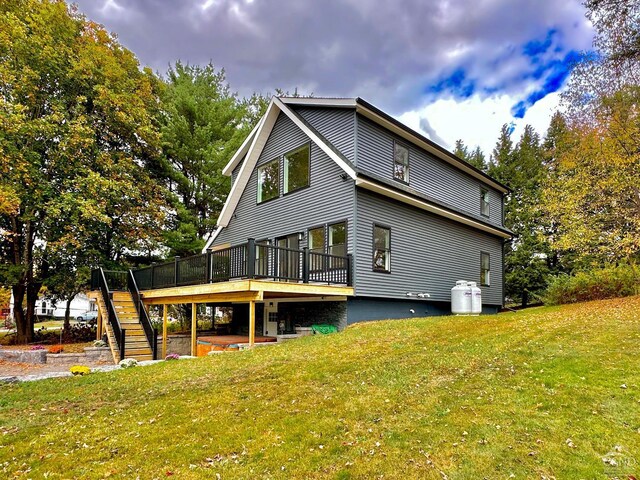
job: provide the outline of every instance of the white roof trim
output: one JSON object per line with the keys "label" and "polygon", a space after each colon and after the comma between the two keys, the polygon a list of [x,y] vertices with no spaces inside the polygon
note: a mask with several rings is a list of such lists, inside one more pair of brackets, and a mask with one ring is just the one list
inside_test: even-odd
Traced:
{"label": "white roof trim", "polygon": [[227,176],[231,176],[232,172],[247,152],[249,148],[250,144],[263,121],[264,117],[262,117],[259,122],[258,122],[231,159],[226,166],[222,169],[222,174]]}
{"label": "white roof trim", "polygon": [[296,114],[291,111],[281,100],[274,96],[273,102],[293,121],[293,123],[297,126],[326,154],[340,166],[352,179],[356,179],[356,171],[349,165],[331,148],[327,145],[323,139],[322,139],[303,122],[299,118]]}
{"label": "white roof trim", "polygon": [[314,97],[310,98],[304,97],[278,97],[282,102],[289,105],[307,105],[314,106],[337,107],[356,107],[356,99],[352,98],[318,98]]}
{"label": "white roof trim", "polygon": [[450,164],[456,168],[463,171],[487,185],[503,193],[507,193],[507,190],[501,185],[482,175],[470,167],[466,165],[461,161],[456,161],[414,135],[408,132],[386,119],[362,105],[356,104],[356,111],[376,123],[393,132],[408,141],[429,152],[438,158]]}
{"label": "white roof trim", "polygon": [[222,230],[222,229],[223,228],[218,226],[211,235],[209,239],[202,250],[202,253],[206,253],[215,240],[218,236]]}
{"label": "white roof trim", "polygon": [[511,238],[511,235],[503,231],[473,220],[440,207],[429,202],[412,197],[401,192],[370,181],[362,178],[357,178],[355,184],[363,188],[416,207],[443,217],[459,222],[504,238]]}

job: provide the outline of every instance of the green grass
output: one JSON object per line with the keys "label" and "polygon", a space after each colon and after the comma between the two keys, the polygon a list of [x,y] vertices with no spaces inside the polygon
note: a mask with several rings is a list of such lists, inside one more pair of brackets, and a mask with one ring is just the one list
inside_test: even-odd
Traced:
{"label": "green grass", "polygon": [[[480,317],[444,317],[359,324],[337,335],[309,337],[278,346],[74,378],[58,379],[0,387],[0,478],[217,478],[333,478],[337,479],[386,478],[480,479],[485,478],[622,478],[640,471],[632,462],[640,457],[640,297],[611,300]],[[615,458],[619,466],[607,466],[602,458]]]}

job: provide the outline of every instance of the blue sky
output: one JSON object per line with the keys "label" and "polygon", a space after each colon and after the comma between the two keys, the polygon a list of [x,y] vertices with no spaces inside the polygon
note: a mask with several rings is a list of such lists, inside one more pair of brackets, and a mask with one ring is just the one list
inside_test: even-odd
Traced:
{"label": "blue sky", "polygon": [[276,88],[321,96],[362,97],[450,149],[459,137],[472,147],[478,145],[489,155],[503,123],[512,124],[516,138],[528,122],[543,134],[580,51],[590,50],[593,33],[579,0],[397,0],[391,3],[377,0],[285,0],[76,0],[80,10],[93,20],[102,23],[136,54],[142,63],[162,73],[176,60],[197,64],[211,63],[225,70],[232,89],[242,95],[273,92]]}

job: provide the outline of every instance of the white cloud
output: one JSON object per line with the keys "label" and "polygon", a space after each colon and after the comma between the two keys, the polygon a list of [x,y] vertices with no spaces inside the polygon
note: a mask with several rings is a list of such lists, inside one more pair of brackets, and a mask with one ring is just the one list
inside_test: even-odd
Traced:
{"label": "white cloud", "polygon": [[[551,93],[528,109],[523,119],[514,119],[511,113],[511,109],[518,97],[510,95],[502,95],[481,99],[477,94],[463,101],[451,99],[440,99],[422,108],[410,111],[398,117],[399,120],[417,131],[421,131],[420,124],[426,119],[435,134],[445,142],[442,146],[448,149],[453,149],[456,140],[461,138],[467,147],[474,148],[479,145],[488,159],[494,147],[503,124],[515,124],[512,139],[515,144],[524,130],[525,125],[530,124],[541,136],[545,134],[551,118],[559,103],[559,93]],[[423,131],[426,136],[437,142],[436,138]]]}

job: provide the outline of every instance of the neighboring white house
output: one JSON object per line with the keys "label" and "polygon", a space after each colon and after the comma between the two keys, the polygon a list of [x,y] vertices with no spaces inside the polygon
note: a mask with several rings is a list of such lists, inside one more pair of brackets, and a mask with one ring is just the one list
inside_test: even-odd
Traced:
{"label": "neighboring white house", "polygon": [[[35,312],[38,317],[50,317],[63,319],[65,315],[66,301],[59,301],[55,302],[51,300],[41,297],[36,301]],[[89,298],[83,293],[79,293],[72,299],[70,307],[70,318],[74,318],[88,311],[98,310],[94,300]],[[13,317],[14,309],[14,303],[13,296],[11,296],[10,305],[10,316]]]}

